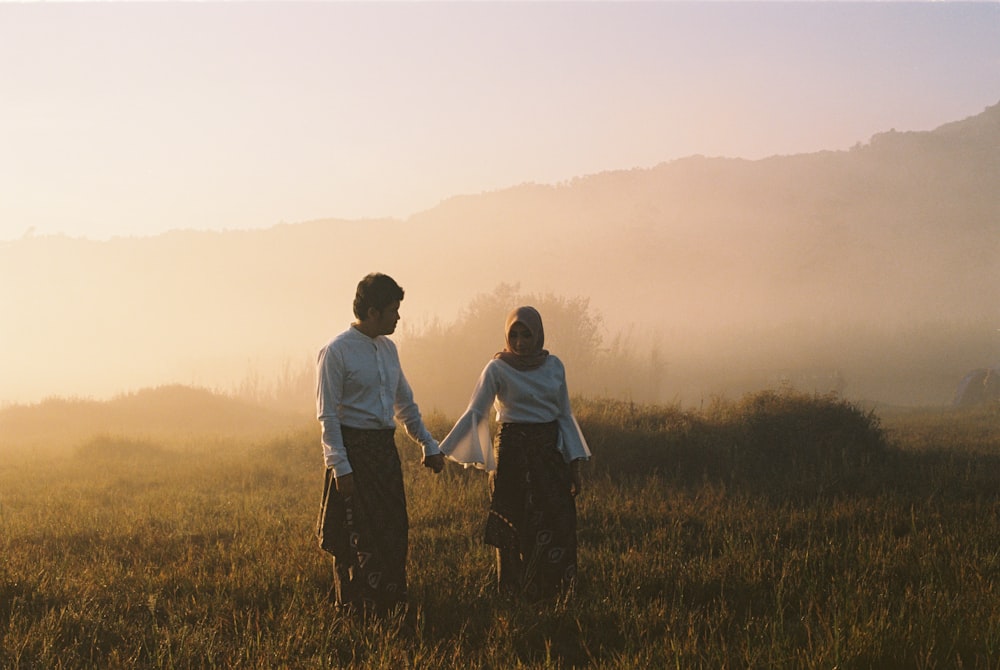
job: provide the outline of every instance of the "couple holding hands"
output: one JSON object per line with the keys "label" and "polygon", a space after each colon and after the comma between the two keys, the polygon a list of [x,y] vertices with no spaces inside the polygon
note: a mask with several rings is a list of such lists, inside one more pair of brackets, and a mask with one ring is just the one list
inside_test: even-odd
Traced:
{"label": "couple holding hands", "polygon": [[[407,602],[406,562],[408,546],[408,520],[400,461],[393,437],[397,420],[423,450],[422,464],[439,474],[446,458],[489,472],[491,499],[484,540],[496,549],[500,593],[534,599],[557,595],[572,586],[576,572],[576,496],[581,490],[579,463],[591,454],[571,411],[563,363],[545,350],[541,315],[532,307],[518,307],[507,316],[504,331],[506,346],[484,367],[467,409],[440,444],[428,433],[402,370],[395,345],[387,336],[394,332],[404,291],[390,276],[374,272],[359,282],[354,303],[355,323],[323,348],[318,359],[317,415],[321,425],[326,476],[317,529],[320,546],[334,557],[334,593],[338,607],[353,611],[385,613]],[[494,439],[490,434],[490,411],[495,408],[498,428]]]}

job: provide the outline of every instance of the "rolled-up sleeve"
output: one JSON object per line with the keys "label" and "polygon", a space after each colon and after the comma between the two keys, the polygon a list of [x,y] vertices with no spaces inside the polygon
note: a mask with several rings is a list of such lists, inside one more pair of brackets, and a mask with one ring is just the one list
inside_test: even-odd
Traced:
{"label": "rolled-up sleeve", "polygon": [[408,435],[420,444],[424,457],[440,453],[439,445],[426,428],[417,404],[415,403],[412,390],[400,367],[394,402],[395,416],[404,427]]}

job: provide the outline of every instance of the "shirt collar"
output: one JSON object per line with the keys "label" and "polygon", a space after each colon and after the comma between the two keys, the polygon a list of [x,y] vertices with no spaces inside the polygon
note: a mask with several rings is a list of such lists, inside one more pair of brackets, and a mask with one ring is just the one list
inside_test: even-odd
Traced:
{"label": "shirt collar", "polygon": [[384,336],[377,336],[373,339],[362,332],[352,323],[349,327],[348,331],[351,338],[361,341],[375,343],[379,341]]}

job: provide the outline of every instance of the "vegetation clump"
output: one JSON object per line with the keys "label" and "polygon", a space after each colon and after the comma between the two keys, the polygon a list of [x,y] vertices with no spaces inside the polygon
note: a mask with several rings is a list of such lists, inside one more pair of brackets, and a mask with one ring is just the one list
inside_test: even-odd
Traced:
{"label": "vegetation clump", "polygon": [[835,484],[868,477],[865,470],[887,454],[888,444],[878,416],[834,395],[821,396],[771,390],[750,394],[735,403],[716,398],[706,409],[700,411],[608,400],[579,400],[577,414],[594,449],[594,470],[614,476],[658,472],[676,485],[690,486],[709,481],[743,489],[769,489],[784,493],[822,490]]}

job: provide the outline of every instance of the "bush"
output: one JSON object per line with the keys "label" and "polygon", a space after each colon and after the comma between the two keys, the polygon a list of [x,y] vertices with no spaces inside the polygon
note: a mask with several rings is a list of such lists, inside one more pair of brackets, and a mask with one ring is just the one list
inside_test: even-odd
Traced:
{"label": "bush", "polygon": [[873,413],[865,413],[853,404],[835,396],[813,396],[788,392],[765,391],[746,396],[736,407],[734,419],[737,423],[738,444],[734,451],[735,469],[748,479],[760,477],[773,479],[777,482],[827,485],[855,475],[862,475],[885,454],[886,442],[879,420]]}
{"label": "bush", "polygon": [[706,411],[684,411],[674,407],[639,405],[612,400],[576,401],[575,410],[594,453],[592,471],[611,476],[643,475],[657,472],[671,479],[674,485],[695,484],[710,480],[741,488],[809,491],[844,483],[847,478],[860,477],[886,453],[886,440],[877,417],[836,396],[813,396],[791,392],[764,391],[748,395],[734,404],[717,399]]}

